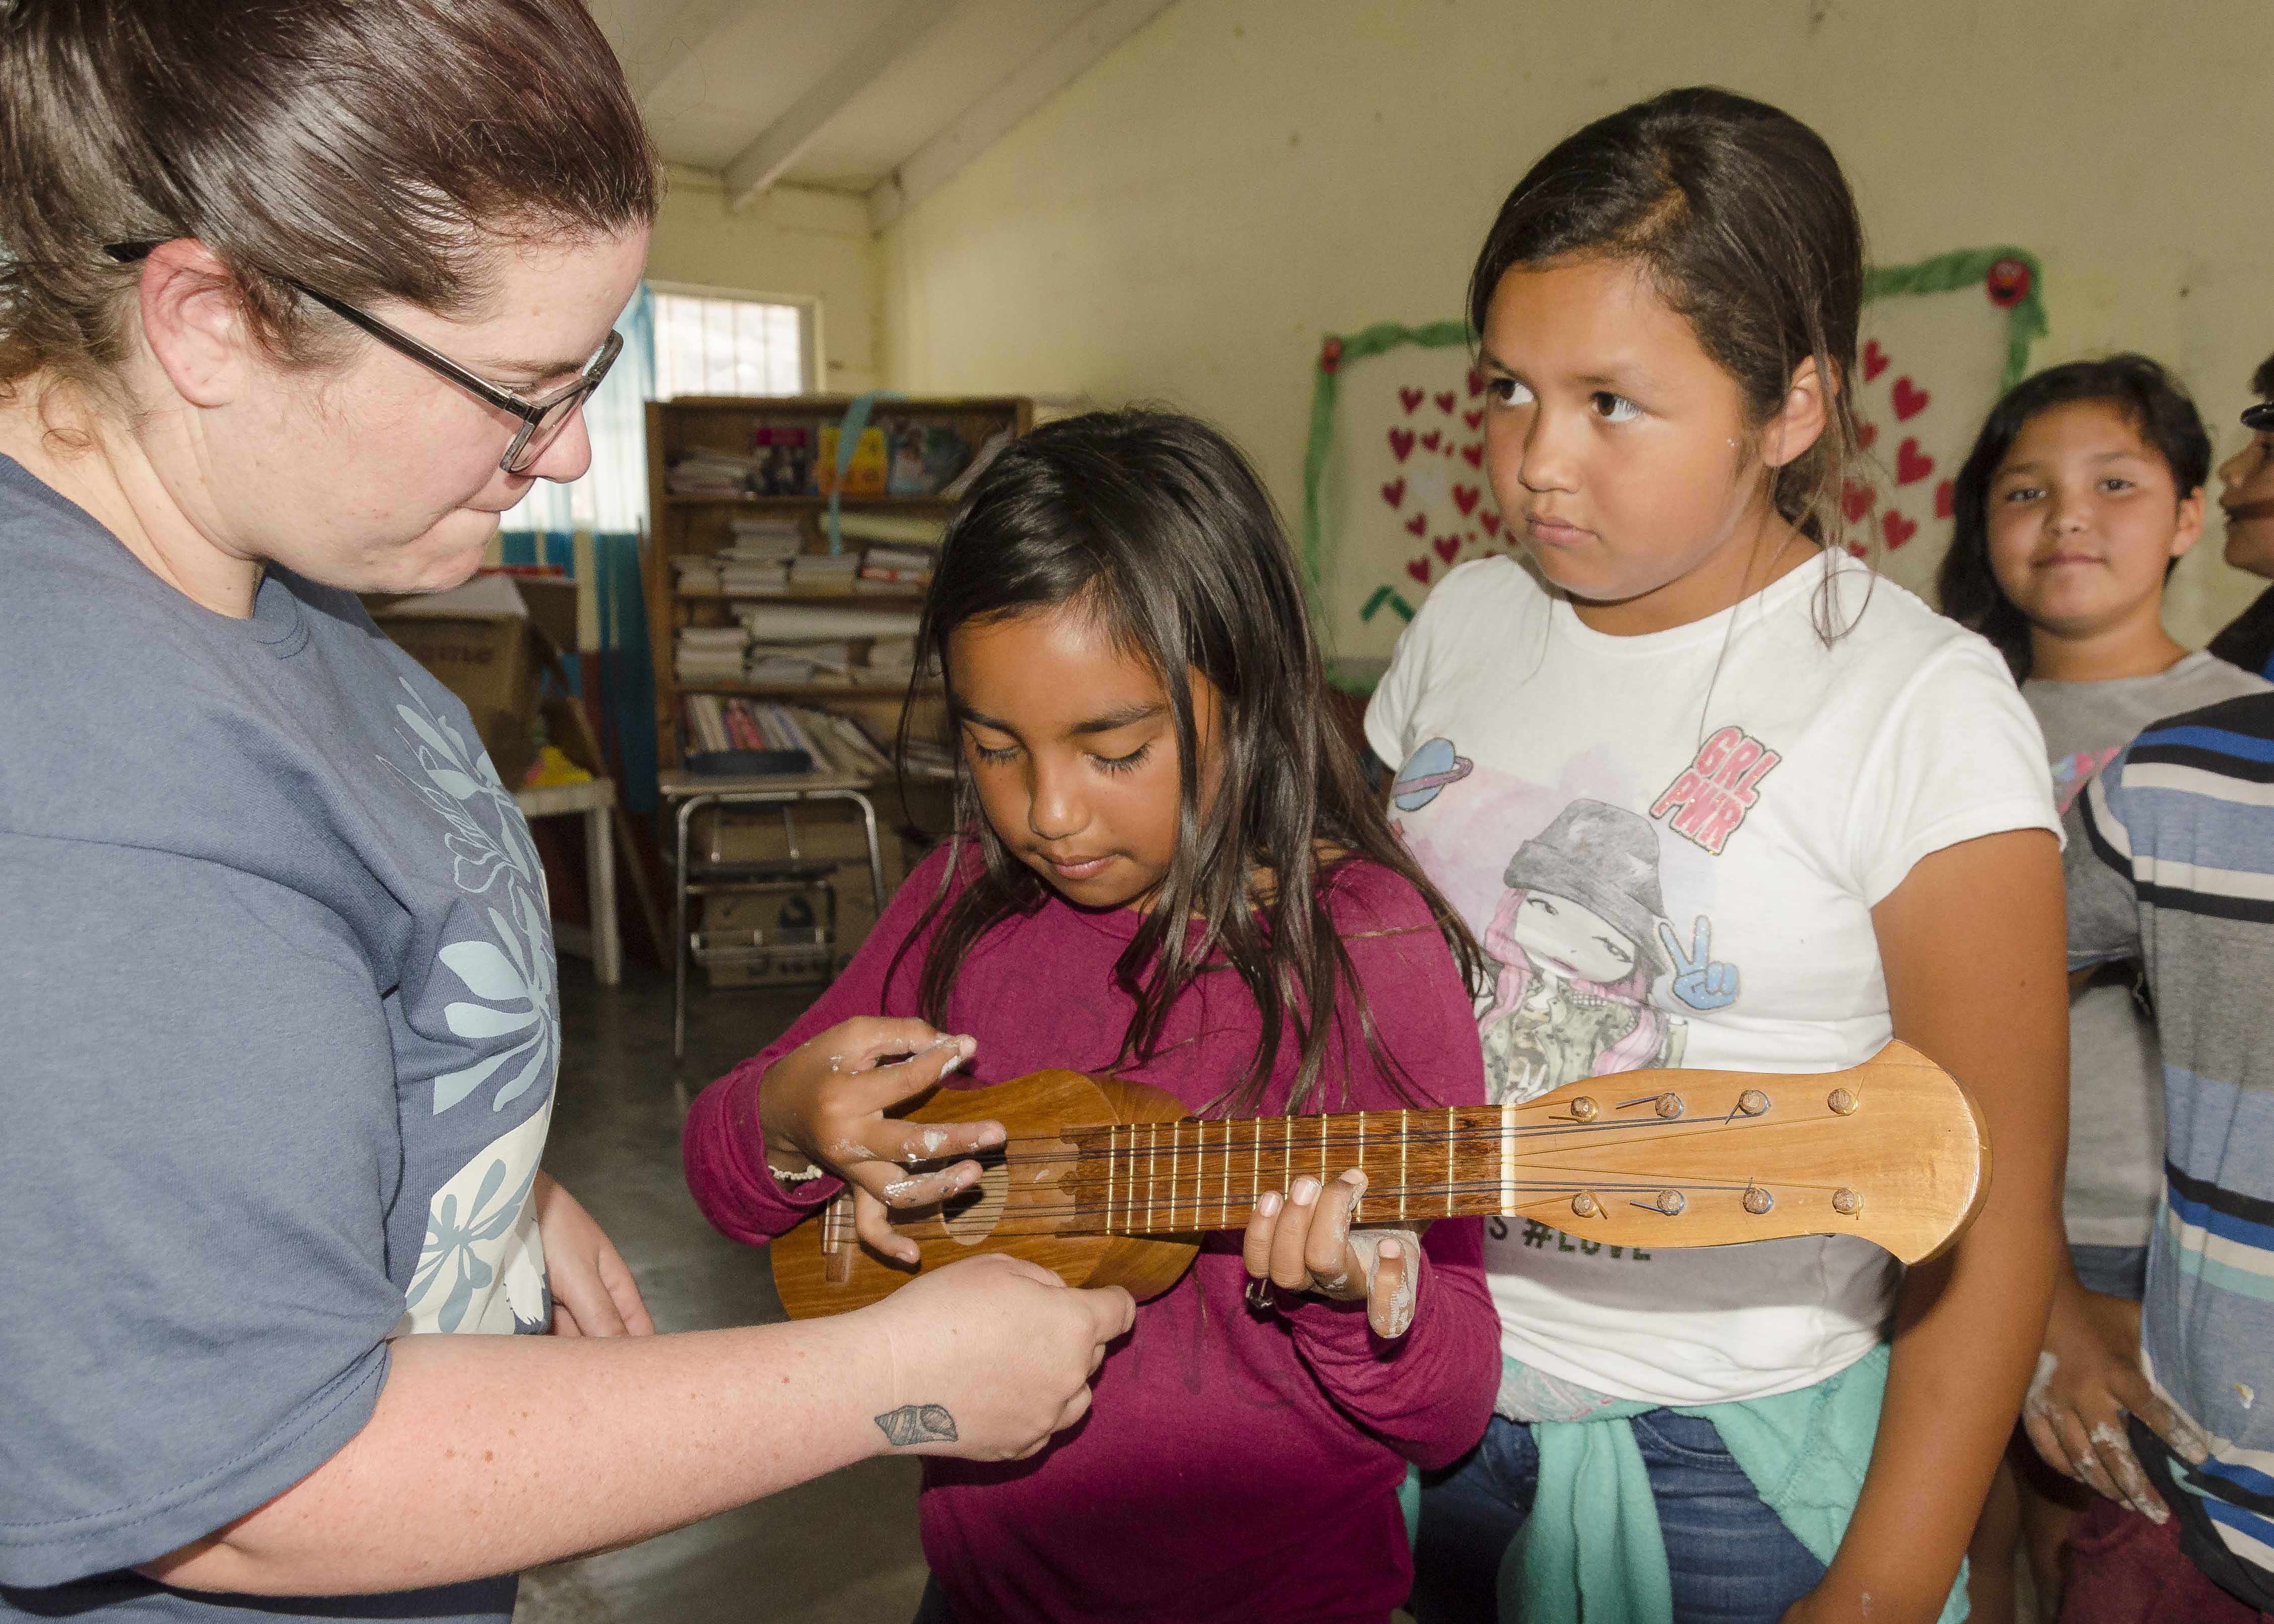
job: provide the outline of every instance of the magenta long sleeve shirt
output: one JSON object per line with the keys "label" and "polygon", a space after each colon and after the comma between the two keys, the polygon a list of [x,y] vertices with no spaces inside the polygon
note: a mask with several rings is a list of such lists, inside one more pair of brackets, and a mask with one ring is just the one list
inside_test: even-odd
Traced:
{"label": "magenta long sleeve shirt", "polygon": [[[1138,1308],[1133,1330],[1100,1366],[1090,1416],[1034,1458],[996,1465],[927,1457],[919,1514],[926,1558],[964,1620],[1383,1620],[1407,1593],[1412,1564],[1397,1495],[1409,1460],[1428,1468],[1455,1460],[1482,1435],[1499,1378],[1499,1323],[1483,1280],[1477,1220],[1447,1220],[1427,1232],[1412,1328],[1396,1342],[1373,1336],[1360,1304],[1302,1297],[1275,1312],[1249,1309],[1237,1230],[1212,1236],[1176,1287]],[[1259,1014],[1232,974],[1207,974],[1178,1002],[1151,1062],[1116,1066],[1133,1002],[1113,984],[1113,966],[1141,921],[1133,912],[1088,913],[1054,898],[1035,914],[997,928],[968,956],[956,981],[945,1029],[976,1037],[976,1056],[954,1086],[978,1086],[1051,1067],[1118,1073],[1174,1094],[1197,1112],[1244,1077],[1258,1044]],[[1470,1005],[1454,962],[1418,893],[1387,870],[1352,861],[1337,871],[1328,895],[1384,1051],[1402,1067],[1410,1100],[1402,1100],[1361,1041],[1329,1056],[1327,1110],[1483,1103],[1481,1055]],[[765,1070],[788,1049],[853,1016],[915,1016],[921,939],[886,981],[894,954],[940,883],[945,859],[937,853],[912,875],[847,971],[788,1033],[701,1094],[684,1128],[686,1172],[701,1209],[727,1235],[757,1244],[790,1229],[842,1187],[828,1177],[785,1187],[768,1173],[757,1100]],[[1284,1045],[1261,1113],[1283,1110],[1296,1063]]]}

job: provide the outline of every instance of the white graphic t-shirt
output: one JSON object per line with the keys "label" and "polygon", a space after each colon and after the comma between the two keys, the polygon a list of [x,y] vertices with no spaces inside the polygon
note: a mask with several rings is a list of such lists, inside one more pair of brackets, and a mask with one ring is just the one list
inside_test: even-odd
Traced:
{"label": "white graphic t-shirt", "polygon": [[[1493,1099],[1522,1101],[1588,1076],[1660,1065],[1818,1072],[1862,1063],[1894,1035],[1871,911],[1928,853],[1993,831],[2058,827],[2037,726],[1991,645],[1841,556],[1797,569],[1728,612],[1661,633],[1623,638],[1590,630],[1564,600],[1510,560],[1477,560],[1449,575],[1405,634],[1367,714],[1370,745],[1397,769],[1392,814],[1416,857],[1484,944],[1494,977],[1477,1010]],[[1637,1402],[1686,1405],[1765,1396],[1814,1384],[1862,1357],[1881,1338],[1901,1267],[1857,1237],[1805,1238],[1706,1249],[1648,1251],[1604,1245],[1521,1220],[1487,1220],[1486,1254],[1509,1356],[1552,1376]],[[1827,646],[1818,628],[1849,628]]]}

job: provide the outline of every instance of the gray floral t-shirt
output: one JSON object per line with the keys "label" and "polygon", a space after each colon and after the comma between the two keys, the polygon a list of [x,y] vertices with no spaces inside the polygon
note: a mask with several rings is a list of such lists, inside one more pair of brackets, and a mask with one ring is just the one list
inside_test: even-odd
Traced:
{"label": "gray floral t-shirt", "polygon": [[[249,620],[214,615],[159,581],[84,512],[0,456],[0,1614],[182,1620],[247,1616],[227,1600],[162,1590],[126,1572],[257,1508],[330,1458],[370,1417],[396,1335],[540,1331],[550,1315],[531,1193],[552,1106],[560,1025],[544,881],[525,824],[456,700],[376,630],[352,597],[271,570]],[[310,1603],[307,1616],[499,1620],[512,1608],[510,1579],[359,1601]]]}

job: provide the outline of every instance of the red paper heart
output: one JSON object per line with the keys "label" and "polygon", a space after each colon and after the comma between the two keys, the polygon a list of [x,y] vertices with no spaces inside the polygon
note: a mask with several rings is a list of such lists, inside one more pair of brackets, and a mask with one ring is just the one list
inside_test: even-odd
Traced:
{"label": "red paper heart", "polygon": [[1921,452],[1916,438],[1906,438],[1897,450],[1895,470],[1897,485],[1907,485],[1925,477],[1931,474],[1935,467],[1934,458]]}
{"label": "red paper heart", "polygon": [[1404,528],[1418,537],[1423,535],[1427,529],[1427,518],[1425,513],[1418,512],[1412,518],[1405,523]]}
{"label": "red paper heart", "polygon": [[1484,387],[1484,381],[1480,372],[1472,368],[1466,372],[1466,387],[1469,396],[1472,398],[1481,394]]}
{"label": "red paper heart", "polygon": [[1399,387],[1398,395],[1405,411],[1410,414],[1416,410],[1425,396],[1424,389]]}
{"label": "red paper heart", "polygon": [[1434,395],[1434,399],[1441,411],[1449,415],[1453,411],[1457,398],[1452,391],[1447,391]]}
{"label": "red paper heart", "polygon": [[1946,478],[1938,486],[1935,500],[1935,514],[1939,520],[1952,517],[1954,512],[1954,481]]}
{"label": "red paper heart", "polygon": [[1864,376],[1867,382],[1875,380],[1887,366],[1889,358],[1882,350],[1877,340],[1867,342],[1864,348],[1863,359]]}
{"label": "red paper heart", "polygon": [[1472,432],[1479,428],[1484,413],[1480,410],[1465,411],[1462,416],[1466,425]]}
{"label": "red paper heart", "polygon": [[1881,528],[1886,544],[1890,550],[1900,548],[1916,532],[1916,523],[1907,519],[1896,509],[1890,508],[1882,515]]}
{"label": "red paper heart", "polygon": [[1419,443],[1423,448],[1434,451],[1438,448],[1442,436],[1439,432],[1434,430],[1420,437]]}
{"label": "red paper heart", "polygon": [[1388,433],[1389,444],[1397,460],[1402,462],[1410,455],[1414,445],[1414,435],[1409,431],[1393,428]]}
{"label": "red paper heart", "polygon": [[1852,481],[1843,483],[1841,500],[1844,514],[1850,523],[1858,522],[1876,505],[1876,493],[1870,486]]}
{"label": "red paper heart", "polygon": [[1456,485],[1452,489],[1452,498],[1457,507],[1464,516],[1470,515],[1475,508],[1481,492],[1477,487]]}
{"label": "red paper heart", "polygon": [[1868,451],[1875,442],[1879,432],[1879,427],[1875,423],[1864,422],[1858,425],[1856,435],[1858,448]]}
{"label": "red paper heart", "polygon": [[1850,542],[1848,545],[1848,551],[1857,559],[1868,559],[1868,549],[1861,543]]}
{"label": "red paper heart", "polygon": [[1402,476],[1395,481],[1383,484],[1380,488],[1385,501],[1394,508],[1400,507],[1406,489],[1405,481]]}
{"label": "red paper heart", "polygon": [[1931,397],[1927,391],[1918,388],[1909,377],[1899,378],[1893,388],[1892,399],[1896,417],[1900,421],[1905,421],[1926,408]]}
{"label": "red paper heart", "polygon": [[1479,522],[1488,534],[1497,535],[1502,523],[1502,516],[1496,512],[1487,510],[1477,515]]}
{"label": "red paper heart", "polygon": [[1461,538],[1455,535],[1435,538],[1433,544],[1434,550],[1440,558],[1449,564],[1460,550],[1462,544]]}
{"label": "red paper heart", "polygon": [[1431,570],[1430,561],[1426,556],[1411,560],[1405,567],[1406,571],[1415,581],[1425,584],[1429,581]]}
{"label": "red paper heart", "polygon": [[1479,445],[1472,444],[1461,448],[1461,456],[1472,467],[1480,467],[1481,453],[1482,447]]}

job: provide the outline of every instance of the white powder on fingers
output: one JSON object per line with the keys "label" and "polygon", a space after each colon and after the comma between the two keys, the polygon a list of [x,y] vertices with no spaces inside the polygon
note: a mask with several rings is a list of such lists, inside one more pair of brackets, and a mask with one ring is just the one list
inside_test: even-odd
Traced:
{"label": "white powder on fingers", "polygon": [[2027,1412],[2037,1416],[2049,1417],[2052,1410],[2048,1395],[2050,1382],[2059,1367],[2059,1358],[2048,1350],[2040,1353],[2025,1399],[2024,1408]]}

